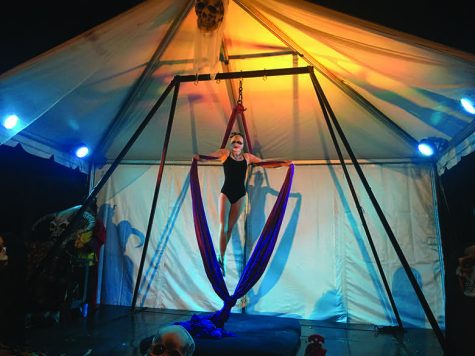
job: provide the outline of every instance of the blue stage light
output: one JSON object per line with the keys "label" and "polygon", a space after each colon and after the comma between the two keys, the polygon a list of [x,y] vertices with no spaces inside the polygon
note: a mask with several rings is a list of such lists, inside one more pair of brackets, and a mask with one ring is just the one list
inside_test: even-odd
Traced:
{"label": "blue stage light", "polygon": [[461,104],[465,110],[471,114],[475,114],[475,108],[474,101],[466,97],[465,97],[460,100]]}
{"label": "blue stage light", "polygon": [[89,153],[89,148],[87,146],[83,145],[76,149],[75,153],[78,158],[82,158],[86,157]]}
{"label": "blue stage light", "polygon": [[427,157],[430,157],[436,154],[439,155],[448,147],[448,141],[445,139],[441,137],[430,137],[420,140],[419,142],[418,147],[419,152],[423,155]]}
{"label": "blue stage light", "polygon": [[434,149],[430,143],[426,142],[420,142],[418,145],[418,149],[421,154],[428,157],[432,156],[434,153]]}
{"label": "blue stage light", "polygon": [[16,115],[9,115],[9,116],[5,118],[3,122],[3,126],[7,129],[13,129],[17,124],[19,120],[18,116]]}

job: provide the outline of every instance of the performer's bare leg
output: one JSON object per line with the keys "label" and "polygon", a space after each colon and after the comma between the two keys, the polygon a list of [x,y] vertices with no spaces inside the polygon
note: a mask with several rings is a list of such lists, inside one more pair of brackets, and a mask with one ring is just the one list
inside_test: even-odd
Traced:
{"label": "performer's bare leg", "polygon": [[244,205],[245,197],[243,197],[233,204],[231,204],[226,196],[222,192],[219,197],[219,201],[218,205],[219,209],[220,225],[220,255],[218,259],[223,267],[223,276],[224,274],[224,258],[227,245],[231,237],[233,229],[243,209]]}
{"label": "performer's bare leg", "polygon": [[245,195],[238,200],[238,201],[231,205],[231,208],[229,213],[228,222],[228,228],[226,238],[226,247],[231,237],[233,229],[243,209],[245,200]]}
{"label": "performer's bare leg", "polygon": [[220,238],[220,255],[221,261],[223,260],[226,248],[227,242],[228,221],[231,208],[231,204],[226,196],[222,193],[220,193],[219,198],[218,205],[220,224],[220,230],[219,234]]}

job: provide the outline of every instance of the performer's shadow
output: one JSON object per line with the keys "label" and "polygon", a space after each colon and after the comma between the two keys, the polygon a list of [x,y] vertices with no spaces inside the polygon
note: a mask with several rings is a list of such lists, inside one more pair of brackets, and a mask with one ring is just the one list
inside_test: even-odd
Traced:
{"label": "performer's shadow", "polygon": [[[253,311],[260,298],[264,297],[276,284],[280,278],[285,267],[294,241],[296,229],[302,202],[302,195],[296,192],[290,193],[287,208],[289,208],[293,205],[291,201],[293,198],[295,202],[289,221],[281,235],[272,257],[266,270],[261,278],[258,290],[251,289],[247,294],[248,299],[252,302],[245,307],[249,311]],[[244,250],[245,254],[244,258],[243,269],[259,237],[267,219],[265,211],[266,199],[267,193],[277,198],[279,191],[272,188],[268,182],[264,185],[264,174],[260,171],[253,172],[254,180],[254,185],[248,185],[248,191],[250,202],[250,208],[247,219],[247,238],[245,242]],[[285,213],[288,215],[289,211]]]}
{"label": "performer's shadow", "polygon": [[104,222],[107,234],[104,250],[104,256],[102,281],[102,299],[107,304],[131,305],[132,299],[132,293],[134,285],[134,264],[132,260],[126,253],[130,238],[133,237],[136,241],[133,242],[132,248],[141,248],[144,243],[144,234],[139,230],[132,226],[130,222],[126,220],[122,220],[118,224],[114,224],[114,218],[116,206],[108,204],[103,204],[99,210],[99,215]]}

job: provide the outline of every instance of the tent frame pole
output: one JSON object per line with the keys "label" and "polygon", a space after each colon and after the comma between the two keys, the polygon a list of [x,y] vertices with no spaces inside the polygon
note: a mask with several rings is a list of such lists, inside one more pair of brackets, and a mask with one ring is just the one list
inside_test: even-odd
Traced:
{"label": "tent frame pole", "polygon": [[154,194],[146,233],[144,245],[142,251],[140,264],[134,290],[132,305],[132,311],[136,311],[136,304],[140,285],[142,277],[143,269],[147,252],[156,209],[157,202],[161,184],[166,157],[175,113],[177,98],[178,98],[180,83],[179,81],[175,81],[175,88],[171,105],[164,143],[163,146],[159,169],[157,176]]}
{"label": "tent frame pole", "polygon": [[[171,108],[165,143],[168,144],[179,87],[179,82],[193,82],[215,80],[277,76],[309,73],[315,88],[319,102],[321,99],[324,105],[323,110],[326,121],[329,115],[342,141],[380,219],[412,285],[428,319],[444,351],[446,351],[445,339],[425,298],[396,239],[379,205],[345,136],[313,71],[313,66],[302,67],[238,72],[218,73],[213,79],[210,74],[204,74],[176,76],[165,90],[122,150],[80,208],[63,234],[69,233],[79,222],[79,218],[92,202],[135,142],[166,98],[173,87],[175,87],[174,99]],[[140,283],[141,278],[137,278],[135,287],[133,308],[135,308],[136,296]],[[154,211],[151,215],[145,245],[149,239]],[[167,146],[162,153],[161,168],[165,162]],[[141,268],[143,269],[146,248],[144,247],[141,263]],[[154,201],[158,200],[158,190],[156,186]],[[161,180],[161,173],[157,181],[158,188]],[[339,156],[344,166],[344,161],[340,156],[341,150]],[[360,209],[358,202],[356,202],[358,209]],[[331,125],[329,131],[332,132]]]}
{"label": "tent frame pole", "polygon": [[394,315],[401,330],[404,329],[403,325],[388,282],[372,237],[364,215],[363,209],[360,203],[347,167],[342,154],[341,149],[330,121],[328,114],[329,109],[327,108],[323,99],[324,93],[318,85],[317,77],[312,73],[310,73],[311,79],[327,125],[330,134],[339,158],[343,171],[360,218],[366,235],[374,258],[393,311]]}
{"label": "tent frame pole", "polygon": [[[135,284],[131,309],[135,313],[137,299],[142,277],[145,260],[152,228],[162,177],[168,147],[179,90],[179,84],[182,82],[191,82],[212,80],[210,74],[202,74],[200,75],[175,76],[172,82],[167,89],[170,91],[171,86],[175,86],[172,104],[171,106],[165,139],[162,151],[162,155],[153,198],[143,250],[142,251],[140,264]],[[298,74],[307,74],[313,67],[301,67],[299,68],[291,68],[268,70],[264,70],[241,72],[218,73],[214,79],[217,80],[223,79],[246,78],[265,76],[276,76]]]}
{"label": "tent frame pole", "polygon": [[314,73],[312,71],[310,75],[317,92],[319,92],[324,103],[325,107],[329,114],[342,142],[345,147],[358,174],[387,234],[413,288],[425,313],[428,320],[444,352],[447,353],[446,341],[444,336],[417,281],[405,256],[373,192],[356,158],[342,129],[339,124],[333,111]]}
{"label": "tent frame pole", "polygon": [[56,252],[56,250],[63,242],[66,236],[70,235],[78,226],[82,216],[86,210],[95,200],[97,195],[118,166],[119,164],[143,131],[158,109],[162,104],[175,84],[173,80],[159,98],[145,118],[121,151],[98,183],[90,193],[78,211],[71,217],[71,221],[58,239],[54,246],[50,250],[46,257],[42,261],[39,265],[35,274],[30,278],[35,279],[39,273],[41,273],[47,262],[53,257]]}
{"label": "tent frame pole", "polygon": [[168,86],[147,115],[141,124],[126,144],[99,182],[88,196],[83,204],[74,217],[66,230],[63,234],[65,236],[76,227],[75,224],[79,223],[79,218],[90,205],[117,167],[127,153],[143,131],[156,112],[165,100],[175,83],[172,81],[169,86]]}
{"label": "tent frame pole", "polygon": [[235,72],[217,73],[215,77],[212,78],[210,74],[183,75],[183,76],[178,75],[174,77],[177,81],[184,82],[194,82],[215,80],[217,81],[221,80],[250,78],[263,77],[279,76],[299,74],[307,74],[309,70],[313,70],[313,66],[304,66],[306,67],[289,68],[267,69],[261,70],[245,71]]}

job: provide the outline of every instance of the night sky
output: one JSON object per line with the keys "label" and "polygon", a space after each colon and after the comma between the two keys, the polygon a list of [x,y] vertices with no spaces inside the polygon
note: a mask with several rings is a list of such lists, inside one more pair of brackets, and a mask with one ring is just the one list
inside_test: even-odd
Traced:
{"label": "night sky", "polygon": [[[43,1],[27,2],[17,1],[8,5],[11,8],[7,11],[2,10],[0,16],[0,74],[34,57],[142,2],[141,0],[103,0],[59,1],[45,0]],[[316,0],[315,3],[373,22],[434,41],[468,52],[475,54],[474,27],[473,13],[467,10],[468,0],[446,1],[442,4],[431,0],[403,0],[399,1],[385,0]]]}

